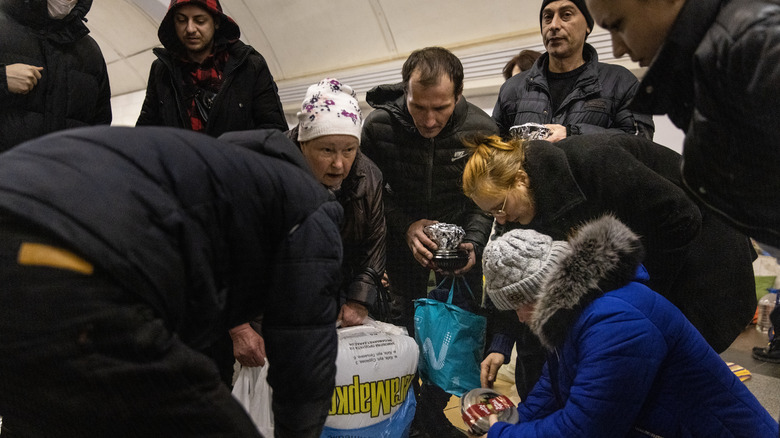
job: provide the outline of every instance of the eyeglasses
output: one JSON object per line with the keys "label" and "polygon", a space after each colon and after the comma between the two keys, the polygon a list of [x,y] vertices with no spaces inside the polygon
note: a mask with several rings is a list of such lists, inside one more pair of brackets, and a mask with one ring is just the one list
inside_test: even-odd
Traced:
{"label": "eyeglasses", "polygon": [[491,210],[489,213],[495,218],[504,217],[508,214],[507,213],[504,209],[505,208],[508,197],[509,190],[507,190],[503,203],[500,209],[496,210]]}

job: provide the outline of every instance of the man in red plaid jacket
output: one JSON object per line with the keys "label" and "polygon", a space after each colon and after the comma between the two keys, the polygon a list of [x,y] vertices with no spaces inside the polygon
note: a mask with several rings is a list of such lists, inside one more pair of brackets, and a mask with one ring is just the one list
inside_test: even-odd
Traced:
{"label": "man in red plaid jacket", "polygon": [[251,129],[268,128],[286,131],[288,127],[273,77],[263,56],[250,46],[240,41],[240,29],[234,20],[224,14],[218,0],[172,0],[168,10],[159,27],[158,36],[164,47],[152,50],[158,59],[152,63],[145,100],[136,125],[155,125],[174,126],[201,132],[215,137],[225,132]]}

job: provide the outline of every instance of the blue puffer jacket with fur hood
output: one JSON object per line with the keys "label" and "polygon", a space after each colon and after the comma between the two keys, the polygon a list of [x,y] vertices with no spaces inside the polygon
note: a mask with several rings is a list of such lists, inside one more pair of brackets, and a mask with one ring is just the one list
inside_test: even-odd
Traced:
{"label": "blue puffer jacket with fur hood", "polygon": [[519,424],[497,423],[489,430],[488,438],[560,436],[594,437],[776,437],[778,424],[674,305],[642,284],[648,275],[640,263],[644,251],[638,237],[614,217],[606,216],[583,226],[570,241],[570,250],[552,270],[542,288],[529,324],[549,353],[542,377],[519,409]]}

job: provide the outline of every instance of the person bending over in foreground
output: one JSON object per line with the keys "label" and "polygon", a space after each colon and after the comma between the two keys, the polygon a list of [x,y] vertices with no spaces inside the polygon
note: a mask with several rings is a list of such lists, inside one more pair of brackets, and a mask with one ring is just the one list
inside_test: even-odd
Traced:
{"label": "person bending over in foreground", "polygon": [[[0,414],[3,418],[3,435],[38,437],[258,437],[257,429],[220,379],[214,360],[202,353],[229,330],[262,313],[267,353],[271,363],[267,379],[274,391],[273,404],[276,437],[319,437],[330,405],[335,381],[337,344],[335,291],[342,254],[339,226],[342,209],[310,174],[302,158],[292,161],[226,143],[191,131],[159,127],[131,128],[103,127],[65,131],[28,142],[0,155],[0,334]],[[270,130],[258,135],[259,144],[290,143],[281,131]]]}

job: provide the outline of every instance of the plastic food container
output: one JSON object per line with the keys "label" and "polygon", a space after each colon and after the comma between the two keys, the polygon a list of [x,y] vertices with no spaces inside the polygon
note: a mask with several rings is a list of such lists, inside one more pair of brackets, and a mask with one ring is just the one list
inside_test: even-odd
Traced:
{"label": "plastic food container", "polygon": [[453,271],[463,267],[468,263],[468,253],[457,249],[465,235],[465,231],[460,226],[446,223],[436,223],[425,227],[424,231],[427,236],[437,244],[438,248],[434,253],[433,262],[437,267],[445,271]]}
{"label": "plastic food container", "polygon": [[467,392],[461,396],[461,412],[464,423],[468,426],[471,432],[476,435],[482,435],[488,432],[490,426],[489,417],[490,414],[496,414],[499,421],[511,423],[517,423],[519,418],[515,405],[508,397],[500,394],[491,389],[483,388],[477,388]]}

